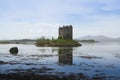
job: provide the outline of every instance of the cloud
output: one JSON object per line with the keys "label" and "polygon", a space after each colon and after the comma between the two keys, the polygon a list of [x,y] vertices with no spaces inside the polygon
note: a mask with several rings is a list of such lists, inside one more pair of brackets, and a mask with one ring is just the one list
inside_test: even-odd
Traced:
{"label": "cloud", "polygon": [[55,23],[51,24],[52,23],[43,23],[45,22],[41,23],[40,22],[38,23],[23,23],[17,22],[19,23],[10,22],[8,24],[7,22],[5,26],[5,23],[0,23],[0,25],[3,27],[0,27],[1,28],[0,31],[2,34],[0,34],[2,40],[3,39],[12,39],[27,38],[38,38],[42,36],[45,36],[50,38],[53,37],[57,37],[57,34],[54,33],[58,33],[57,28],[58,30],[59,25]]}
{"label": "cloud", "polygon": [[119,37],[120,32],[118,31],[119,29],[120,23],[119,25],[120,17],[120,1],[118,0],[111,0],[107,1],[103,0],[15,0],[0,0],[0,30],[2,34],[0,34],[1,38],[1,39],[14,38],[32,38],[44,35],[48,37],[53,36],[53,37],[57,37],[58,33],[58,27],[65,24],[70,24],[74,26],[74,37],[78,37],[82,35],[88,35],[93,34],[91,35],[99,34],[103,34],[103,35]]}
{"label": "cloud", "polygon": [[75,28],[75,34],[73,35],[77,35],[76,38],[80,36],[91,35],[104,35],[112,37],[119,37],[120,31],[119,33],[120,27],[119,28],[120,24],[119,22],[120,20],[120,16],[98,16],[100,17],[96,16],[98,17],[94,17],[94,21],[96,18],[96,21],[85,23],[81,24],[79,27]]}

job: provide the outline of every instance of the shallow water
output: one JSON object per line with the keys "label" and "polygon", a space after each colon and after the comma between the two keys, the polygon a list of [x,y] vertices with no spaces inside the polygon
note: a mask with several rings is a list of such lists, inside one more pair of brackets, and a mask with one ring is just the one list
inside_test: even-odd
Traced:
{"label": "shallow water", "polygon": [[[75,75],[82,74],[88,78],[97,77],[104,77],[104,79],[113,80],[119,80],[120,78],[120,43],[107,43],[103,42],[105,43],[86,44],[82,44],[82,46],[80,47],[36,47],[35,45],[31,44],[0,44],[0,74],[17,73],[23,73],[23,72],[39,74],[49,74],[56,75],[60,76],[73,74]],[[19,48],[19,52],[17,55],[13,55],[9,53],[9,48],[16,46]]]}

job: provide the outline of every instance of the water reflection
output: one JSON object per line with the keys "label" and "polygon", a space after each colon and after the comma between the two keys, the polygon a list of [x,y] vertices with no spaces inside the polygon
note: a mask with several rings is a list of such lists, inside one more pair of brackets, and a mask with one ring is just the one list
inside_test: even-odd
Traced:
{"label": "water reflection", "polygon": [[10,51],[10,55],[17,56],[19,54],[17,53],[11,53]]}
{"label": "water reflection", "polygon": [[59,48],[58,53],[59,59],[59,63],[65,65],[72,65],[73,63],[73,51],[72,47],[68,48]]}
{"label": "water reflection", "polygon": [[[92,45],[90,44],[85,44],[81,47],[74,48],[52,47],[37,47],[34,45],[10,44],[5,45],[1,44],[0,47],[0,74],[8,74],[15,73],[23,74],[24,77],[24,74],[36,74],[37,77],[39,75],[37,74],[43,75],[47,75],[47,74],[61,76],[67,76],[68,79],[64,78],[66,80],[81,80],[81,78],[86,78],[82,80],[120,80],[120,63],[119,65],[120,59],[120,45],[118,44],[110,44],[106,43],[106,44],[101,43],[97,43]],[[19,51],[18,56],[11,56],[9,52],[8,54],[8,50],[13,46],[17,46],[19,47]],[[74,77],[80,79],[73,79]],[[2,79],[0,79],[0,80],[4,80]],[[58,63],[60,64],[55,64]]]}
{"label": "water reflection", "polygon": [[[46,56],[53,57],[55,55],[59,56],[58,57],[58,61],[60,65],[72,65],[73,63],[73,48],[71,47],[54,47],[52,48],[43,48],[39,50],[42,54],[40,56],[46,55]],[[44,54],[43,55],[43,53],[44,53]],[[51,53],[52,53],[52,54],[51,55]],[[37,54],[37,56],[38,56],[38,55]],[[51,56],[49,56],[49,55],[50,55]]]}

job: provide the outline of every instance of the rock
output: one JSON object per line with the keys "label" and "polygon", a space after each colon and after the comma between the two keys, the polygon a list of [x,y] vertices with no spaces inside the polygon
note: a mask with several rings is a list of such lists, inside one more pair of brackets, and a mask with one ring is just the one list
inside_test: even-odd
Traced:
{"label": "rock", "polygon": [[14,47],[10,48],[9,52],[14,55],[16,55],[18,52],[18,48],[17,47]]}
{"label": "rock", "polygon": [[0,65],[3,64],[7,64],[7,62],[1,61],[0,60]]}

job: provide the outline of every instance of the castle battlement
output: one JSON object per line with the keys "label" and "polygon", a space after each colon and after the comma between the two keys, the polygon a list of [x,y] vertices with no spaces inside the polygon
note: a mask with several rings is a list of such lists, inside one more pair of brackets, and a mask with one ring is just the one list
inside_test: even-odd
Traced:
{"label": "castle battlement", "polygon": [[59,33],[58,38],[65,39],[71,39],[72,41],[73,35],[73,29],[72,25],[65,25],[67,26],[63,25],[63,27],[59,27],[59,32],[58,30]]}

